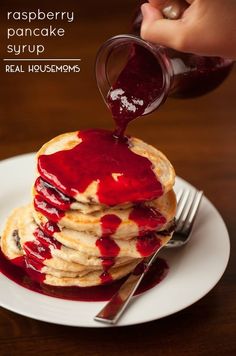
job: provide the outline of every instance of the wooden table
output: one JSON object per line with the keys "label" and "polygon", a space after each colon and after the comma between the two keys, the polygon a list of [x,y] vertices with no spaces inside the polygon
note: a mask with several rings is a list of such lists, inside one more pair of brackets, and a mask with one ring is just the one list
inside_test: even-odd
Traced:
{"label": "wooden table", "polygon": [[[177,174],[203,190],[205,194],[219,210],[227,225],[231,239],[231,258],[227,269],[222,279],[208,295],[187,309],[163,319],[141,325],[116,329],[88,329],[60,326],[37,321],[18,315],[4,309],[0,309],[0,355],[89,355],[93,356],[114,355],[179,355],[233,355],[236,351],[235,333],[236,329],[236,290],[235,241],[236,225],[235,212],[236,146],[235,142],[236,126],[236,103],[235,99],[236,71],[234,70],[224,84],[213,92],[200,98],[192,100],[179,100],[169,99],[161,109],[149,116],[138,120],[129,126],[129,133],[137,136],[161,149],[169,158],[175,167]],[[93,69],[97,49],[104,40],[113,35],[127,31],[130,17],[135,1],[121,1],[79,2],[68,0],[62,6],[56,5],[56,1],[50,2],[50,10],[74,10],[77,16],[75,22],[64,27],[68,30],[64,39],[48,39],[44,41],[47,51],[44,57],[63,58],[81,58],[81,72],[77,74],[4,73],[3,62],[1,67],[0,124],[0,159],[37,150],[46,141],[59,133],[93,127],[111,128],[113,124],[110,115],[103,102],[97,89]],[[48,9],[38,2],[33,6],[30,1],[22,0],[21,5],[15,0],[1,1],[2,11],[5,17],[5,11],[12,9]],[[7,24],[4,19],[1,23],[1,32],[6,30]],[[4,39],[1,57],[6,58]]]}

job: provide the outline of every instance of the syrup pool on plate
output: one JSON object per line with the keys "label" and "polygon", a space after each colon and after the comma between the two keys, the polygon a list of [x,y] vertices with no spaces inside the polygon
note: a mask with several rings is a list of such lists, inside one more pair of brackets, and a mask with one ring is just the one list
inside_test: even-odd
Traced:
{"label": "syrup pool on plate", "polygon": [[[11,263],[3,254],[0,249],[0,272],[8,278],[19,285],[32,291],[49,296],[68,300],[83,301],[107,301],[116,293],[123,282],[124,282],[125,278],[106,285],[102,285],[93,287],[54,287],[42,283],[29,273],[23,262],[22,257],[20,261],[16,261],[16,264]],[[158,258],[145,277],[138,289],[136,295],[144,292],[152,288],[163,280],[168,272],[168,265],[164,259]]]}

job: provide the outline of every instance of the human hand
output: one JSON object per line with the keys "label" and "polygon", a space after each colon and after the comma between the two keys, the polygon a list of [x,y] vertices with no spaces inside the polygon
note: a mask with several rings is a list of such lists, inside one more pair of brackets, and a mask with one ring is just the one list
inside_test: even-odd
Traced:
{"label": "human hand", "polygon": [[[149,0],[149,3],[145,3],[141,7],[143,18],[141,29],[141,37],[145,40],[184,52],[195,53],[201,55],[218,56],[236,59],[236,0],[230,0],[225,1],[219,0],[190,0],[186,1],[180,0]],[[164,18],[163,12],[170,18],[181,17],[174,20]]]}

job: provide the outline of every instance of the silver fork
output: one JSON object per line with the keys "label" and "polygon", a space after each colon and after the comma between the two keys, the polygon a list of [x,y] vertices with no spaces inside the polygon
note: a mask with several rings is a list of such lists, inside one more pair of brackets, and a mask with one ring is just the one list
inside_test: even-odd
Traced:
{"label": "silver fork", "polygon": [[[118,291],[94,318],[97,321],[110,324],[115,324],[121,316],[125,310],[143,278],[156,259],[160,250],[163,246],[161,246],[151,257],[147,257],[139,264],[122,285]],[[189,241],[194,221],[203,195],[203,191],[198,191],[194,189],[187,189],[179,191],[176,195],[177,199],[176,228],[171,240],[164,246],[168,247],[179,247],[186,244]]]}
{"label": "silver fork", "polygon": [[199,191],[194,189],[184,189],[179,191],[176,195],[177,203],[176,222],[176,226],[174,234],[165,247],[180,247],[187,243],[191,236],[191,232],[196,215],[203,195],[203,191]]}

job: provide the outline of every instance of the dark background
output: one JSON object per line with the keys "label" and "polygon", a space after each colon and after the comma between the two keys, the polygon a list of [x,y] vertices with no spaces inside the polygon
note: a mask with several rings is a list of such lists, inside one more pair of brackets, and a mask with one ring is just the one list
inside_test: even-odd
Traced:
{"label": "dark background", "polygon": [[[215,91],[203,97],[192,100],[179,100],[169,99],[158,111],[147,117],[139,119],[128,127],[129,134],[139,137],[163,151],[173,163],[177,174],[203,190],[223,216],[231,237],[232,251],[229,265],[222,279],[214,289],[204,298],[185,310],[164,319],[142,325],[117,329],[106,329],[102,330],[75,328],[53,325],[29,319],[3,309],[0,310],[0,355],[48,354],[103,355],[224,355],[233,355],[236,351],[235,333],[236,329],[235,244],[236,221],[235,217],[236,139],[236,104],[235,97],[236,73],[234,69],[229,78]],[[94,62],[98,48],[105,40],[113,35],[128,32],[130,28],[130,20],[137,1],[128,0],[74,1],[57,1],[3,0],[1,4],[1,58],[11,57],[6,54],[6,28],[11,25],[6,20],[6,11],[29,10],[36,9],[58,11],[73,11],[77,14],[74,23],[52,22],[55,26],[64,27],[66,31],[66,36],[43,41],[46,47],[45,58],[81,58],[81,73],[28,74],[4,73],[4,64],[1,59],[0,104],[0,159],[24,153],[38,150],[43,143],[59,133],[92,127],[113,128],[111,117],[97,90],[94,72]],[[35,41],[25,38],[24,43],[32,43]],[[20,43],[17,39],[12,39],[11,43]],[[16,21],[13,26],[20,26],[20,22]]]}

